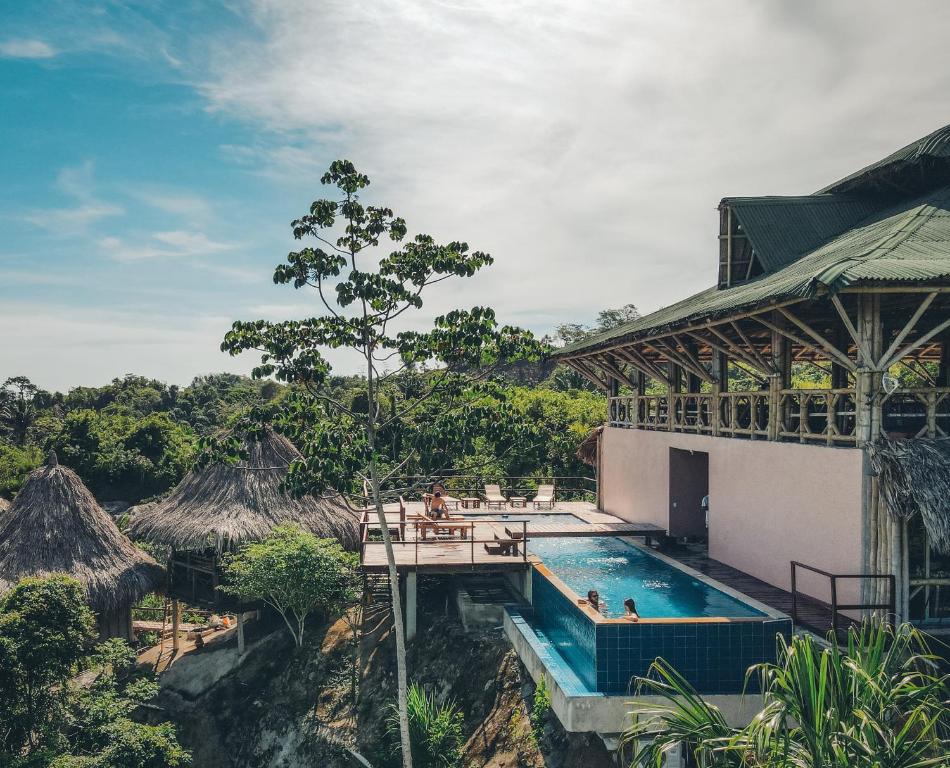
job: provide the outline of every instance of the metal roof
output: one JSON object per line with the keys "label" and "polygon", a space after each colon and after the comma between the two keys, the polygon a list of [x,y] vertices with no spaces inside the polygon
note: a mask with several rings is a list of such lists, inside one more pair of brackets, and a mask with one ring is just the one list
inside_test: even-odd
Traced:
{"label": "metal roof", "polygon": [[777,271],[880,209],[881,204],[867,198],[844,195],[812,195],[793,197],[741,197],[725,198],[721,203],[729,206],[750,241],[765,272]]}
{"label": "metal roof", "polygon": [[860,281],[931,281],[950,277],[950,185],[873,214],[841,234],[776,271],[728,289],[711,288],[631,322],[565,347],[558,351],[557,356],[592,351],[619,341],[632,341],[756,306],[763,306],[789,299],[814,297],[821,288],[833,292]]}

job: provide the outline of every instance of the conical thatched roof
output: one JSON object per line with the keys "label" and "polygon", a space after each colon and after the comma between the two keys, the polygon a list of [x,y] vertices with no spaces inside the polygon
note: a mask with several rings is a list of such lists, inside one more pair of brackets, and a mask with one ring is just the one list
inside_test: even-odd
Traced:
{"label": "conical thatched roof", "polygon": [[950,439],[922,439],[894,440],[880,439],[868,445],[868,454],[871,465],[878,477],[880,491],[890,514],[899,519],[909,519],[919,513],[932,545],[939,553],[950,554]]}
{"label": "conical thatched roof", "polygon": [[267,427],[260,439],[250,439],[245,445],[249,460],[235,465],[219,463],[191,472],[163,501],[134,509],[130,532],[133,537],[182,551],[214,548],[221,552],[265,537],[277,526],[284,523],[293,523],[321,537],[338,539],[345,548],[352,550],[358,547],[358,512],[350,507],[339,493],[320,498],[309,496],[295,498],[281,487],[289,464],[302,456],[288,440]]}
{"label": "conical thatched roof", "polygon": [[55,454],[51,452],[47,465],[32,472],[9,508],[0,518],[0,593],[25,576],[63,572],[79,580],[85,587],[93,610],[101,611],[130,606],[146,594],[161,586],[164,580],[164,569],[133,545],[120,531],[110,516],[102,510],[75,472],[58,464]]}
{"label": "conical thatched roof", "polygon": [[576,457],[589,466],[595,467],[597,463],[598,444],[604,426],[598,426],[592,430],[584,440],[580,444],[576,452]]}

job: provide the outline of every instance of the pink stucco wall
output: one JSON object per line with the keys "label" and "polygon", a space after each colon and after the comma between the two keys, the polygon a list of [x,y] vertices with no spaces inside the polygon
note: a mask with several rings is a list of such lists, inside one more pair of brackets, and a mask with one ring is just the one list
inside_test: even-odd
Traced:
{"label": "pink stucco wall", "polygon": [[[797,560],[834,573],[860,573],[862,569],[862,452],[856,449],[839,448],[615,428],[608,428],[603,431],[600,476],[603,510],[628,520],[650,522],[666,527],[669,515],[669,448],[708,452],[709,456],[710,522],[709,556],[782,588],[790,588],[790,560]],[[827,578],[803,577],[798,586],[817,597],[828,600]],[[841,597],[852,597],[848,588]]]}

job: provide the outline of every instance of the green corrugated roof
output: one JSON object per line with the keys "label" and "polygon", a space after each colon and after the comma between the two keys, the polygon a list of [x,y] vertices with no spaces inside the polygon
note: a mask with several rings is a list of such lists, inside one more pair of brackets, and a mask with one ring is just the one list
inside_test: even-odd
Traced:
{"label": "green corrugated roof", "polygon": [[947,125],[922,138],[911,143],[888,156],[849,175],[820,190],[816,194],[843,192],[854,189],[873,177],[899,170],[906,166],[918,164],[925,158],[945,161],[950,160],[950,125]]}
{"label": "green corrugated roof", "polygon": [[730,207],[750,241],[765,272],[775,272],[879,210],[881,205],[867,198],[844,195],[811,195],[794,197],[741,197],[725,198],[722,202]]}
{"label": "green corrugated roof", "polygon": [[615,341],[646,337],[743,309],[791,299],[813,297],[821,287],[832,292],[861,281],[927,281],[950,278],[950,185],[872,215],[850,229],[777,271],[740,285],[721,290],[714,287],[631,322],[558,350],[558,356],[580,351],[591,351]]}

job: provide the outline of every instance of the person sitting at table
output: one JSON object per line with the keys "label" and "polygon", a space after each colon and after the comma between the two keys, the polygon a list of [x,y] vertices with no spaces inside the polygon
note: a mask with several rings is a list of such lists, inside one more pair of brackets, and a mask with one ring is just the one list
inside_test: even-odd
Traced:
{"label": "person sitting at table", "polygon": [[625,617],[633,621],[639,621],[639,616],[636,607],[635,601],[631,598],[628,598],[624,600]]}
{"label": "person sitting at table", "polygon": [[448,512],[445,501],[440,490],[436,490],[430,502],[430,515],[436,520],[445,518],[446,520],[448,517]]}

